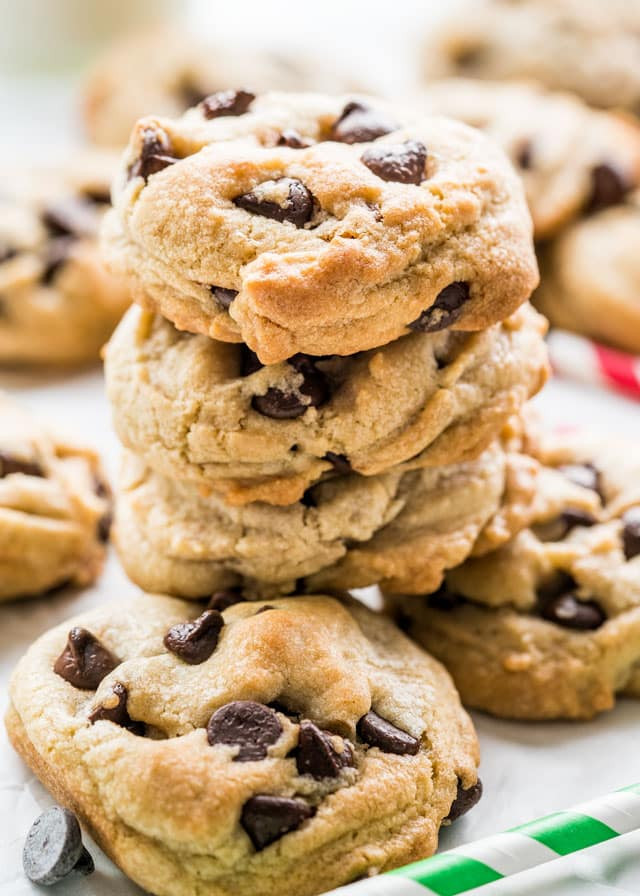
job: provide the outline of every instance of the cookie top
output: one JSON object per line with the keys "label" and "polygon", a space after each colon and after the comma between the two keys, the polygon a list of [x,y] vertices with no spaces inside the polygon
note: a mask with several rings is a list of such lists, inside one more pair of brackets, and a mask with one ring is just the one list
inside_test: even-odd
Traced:
{"label": "cookie top", "polygon": [[0,601],[37,595],[66,583],[85,585],[94,580],[101,570],[110,523],[110,492],[94,453],[53,436],[0,392]]}
{"label": "cookie top", "polygon": [[426,470],[404,471],[400,468],[373,477],[346,475],[319,484],[307,491],[301,501],[282,508],[256,502],[238,508],[188,482],[179,482],[149,471],[143,460],[127,454],[121,475],[116,522],[116,541],[123,564],[130,577],[146,591],[156,590],[161,584],[166,591],[181,597],[201,598],[221,588],[242,586],[248,598],[300,590],[348,589],[380,583],[389,589],[423,593],[440,585],[445,570],[457,565],[470,554],[480,535],[486,551],[504,542],[528,523],[537,470],[532,461],[519,455],[506,455],[496,444],[475,460]]}
{"label": "cookie top", "polygon": [[497,714],[523,718],[587,717],[612,706],[617,692],[625,691],[640,697],[640,466],[634,445],[604,443],[579,433],[575,435],[547,436],[531,447],[545,465],[539,477],[532,524],[499,550],[469,560],[447,574],[443,588],[420,601],[411,596],[400,600],[401,611],[411,632],[449,666],[466,703]]}
{"label": "cookie top", "polygon": [[97,243],[97,236],[101,220],[110,203],[110,181],[116,165],[116,157],[112,154],[85,152],[70,163],[48,168],[5,171],[0,179],[0,364],[76,364],[96,361],[100,350],[129,303],[129,295],[124,283],[104,269]]}
{"label": "cookie top", "polygon": [[452,75],[503,80],[527,78],[555,89],[566,90],[576,94],[592,105],[605,108],[620,107],[636,112],[640,106],[640,5],[634,0],[613,0],[604,4],[598,0],[528,0],[521,2],[506,0],[474,0],[429,31],[423,50],[423,72],[428,79]]}
{"label": "cookie top", "polygon": [[383,347],[346,358],[337,356],[314,358],[299,354],[285,363],[263,367],[248,348],[180,331],[164,319],[134,307],[125,316],[107,348],[105,362],[107,387],[118,435],[128,448],[143,455],[148,465],[171,478],[190,479],[214,488],[230,502],[240,504],[257,500],[286,505],[300,499],[306,488],[325,475],[354,471],[370,476],[409,460],[414,467],[448,464],[477,455],[496,437],[504,421],[544,384],[547,370],[546,350],[542,338],[547,322],[526,305],[506,321],[478,334],[447,330],[434,334],[414,333]]}
{"label": "cookie top", "polygon": [[339,72],[333,59],[330,69],[320,58],[266,51],[256,48],[232,47],[225,43],[213,43],[180,31],[172,24],[158,26],[129,34],[107,50],[98,60],[86,78],[82,99],[84,124],[91,141],[97,144],[121,147],[125,145],[135,122],[146,114],[177,116],[215,91],[242,86],[253,90],[322,89],[338,93],[355,86],[353,79]]}
{"label": "cookie top", "polygon": [[319,596],[280,599],[267,605],[240,603],[219,612],[161,596],[141,596],[122,604],[113,602],[55,628],[37,641],[18,665],[12,678],[8,727],[13,744],[62,803],[71,803],[104,849],[136,883],[153,892],[161,879],[166,896],[193,896],[196,892],[268,895],[289,889],[306,896],[434,852],[441,823],[458,812],[457,794],[477,787],[478,746],[473,728],[444,669],[405,638],[389,621],[352,601]]}
{"label": "cookie top", "polygon": [[542,281],[535,295],[536,304],[555,326],[574,331],[632,353],[640,353],[640,260],[637,249],[640,238],[640,195],[636,192],[624,203],[571,226],[541,253]]}
{"label": "cookie top", "polygon": [[380,100],[303,94],[268,94],[256,97],[240,90],[212,95],[179,120],[145,117],[134,128],[114,193],[115,210],[105,222],[103,245],[112,267],[129,277],[136,300],[173,321],[178,327],[226,341],[245,341],[265,364],[277,363],[298,353],[347,355],[387,343],[413,330],[432,332],[447,328],[478,330],[506,317],[528,298],[538,278],[531,240],[531,223],[519,180],[500,149],[484,136],[456,121],[403,114]]}
{"label": "cookie top", "polygon": [[544,239],[555,234],[571,220],[623,202],[626,195],[640,183],[640,129],[635,120],[592,109],[571,94],[549,91],[535,84],[473,81],[469,79],[451,79],[429,85],[418,99],[418,106],[433,114],[446,114],[483,130],[501,145],[522,177],[537,239]]}

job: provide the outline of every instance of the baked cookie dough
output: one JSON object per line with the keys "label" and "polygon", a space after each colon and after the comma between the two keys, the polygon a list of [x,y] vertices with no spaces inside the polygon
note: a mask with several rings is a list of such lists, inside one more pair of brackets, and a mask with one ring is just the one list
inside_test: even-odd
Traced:
{"label": "baked cookie dough", "polygon": [[95,454],[48,434],[36,421],[0,393],[0,601],[35,596],[64,584],[83,586],[93,581],[101,571],[109,533],[110,511],[110,493]]}
{"label": "baked cookie dough", "polygon": [[339,72],[334,59],[330,68],[307,53],[296,56],[250,48],[210,43],[182,32],[173,25],[156,27],[128,35],[108,49],[89,72],[84,87],[82,101],[83,118],[88,135],[94,143],[120,147],[125,145],[135,122],[144,115],[178,116],[214,91],[242,86],[255,90],[318,89],[339,93],[354,87],[353,78]]}
{"label": "baked cookie dough", "polygon": [[114,189],[114,210],[105,221],[103,244],[110,265],[130,280],[135,300],[185,329],[225,341],[245,341],[265,364],[277,363],[299,353],[348,355],[387,343],[411,331],[480,330],[508,316],[528,298],[538,279],[531,239],[531,222],[520,181],[499,147],[481,134],[459,122],[402,112],[378,99],[271,93],[256,97],[242,90],[213,94],[178,120],[148,116],[136,124]]}
{"label": "baked cookie dough", "polygon": [[161,596],[145,595],[121,604],[111,601],[48,632],[33,645],[14,671],[7,725],[13,745],[60,802],[77,813],[104,850],[136,883],[157,896],[270,896],[286,892],[309,896],[433,853],[440,827],[476,802],[482,790],[477,778],[478,746],[473,727],[444,668],[406,639],[391,622],[356,603],[320,596],[279,599],[268,604],[237,603],[221,612]]}
{"label": "baked cookie dough", "polygon": [[537,239],[542,240],[555,234],[573,220],[623,202],[626,195],[640,183],[640,127],[635,120],[590,108],[571,94],[548,91],[535,84],[487,82],[464,79],[452,79],[431,84],[418,99],[418,107],[432,114],[445,114],[481,129],[501,145],[522,177]]}
{"label": "baked cookie dough", "polygon": [[115,155],[85,152],[67,164],[40,170],[5,171],[0,178],[0,364],[36,365],[74,365],[97,361],[100,350],[129,304],[128,290],[120,279],[106,272],[99,253],[97,237],[101,220],[110,203],[109,186],[117,161]]}
{"label": "baked cookie dough", "polygon": [[257,502],[238,508],[188,482],[179,482],[149,471],[142,460],[127,454],[122,472],[116,514],[116,541],[123,566],[134,582],[149,592],[159,588],[181,597],[200,598],[225,587],[244,586],[248,595],[357,588],[379,583],[391,590],[408,590],[419,593],[437,588],[446,569],[455,566],[470,554],[480,535],[485,552],[508,539],[530,521],[529,509],[535,488],[536,465],[527,458],[505,452],[496,444],[474,461],[406,473],[400,467],[368,479],[354,474],[325,481],[306,492],[302,500],[283,508]]}
{"label": "baked cookie dough", "polygon": [[566,90],[576,94],[592,105],[605,108],[620,107],[637,113],[640,108],[640,4],[635,0],[536,0],[472,0],[461,7],[457,5],[450,16],[430,31],[423,50],[423,73],[429,79],[454,75],[501,80],[530,79],[553,89]]}
{"label": "baked cookie dough", "polygon": [[107,388],[119,437],[128,448],[144,456],[149,466],[170,478],[194,480],[218,491],[229,503],[240,504],[257,500],[284,505],[299,500],[307,487],[329,473],[354,471],[370,476],[407,461],[415,467],[452,463],[476,456],[497,436],[504,421],[544,384],[547,372],[544,319],[526,305],[506,321],[478,334],[447,330],[434,334],[413,333],[389,345],[354,356],[315,358],[299,355],[284,363],[263,367],[246,347],[180,331],[160,317],[133,307],[124,318],[108,346],[105,361]]}
{"label": "baked cookie dough", "polygon": [[640,353],[640,239],[640,196],[636,191],[626,202],[573,225],[541,252],[542,282],[533,299],[554,326],[574,331],[632,353]]}
{"label": "baked cookie dough", "polygon": [[640,463],[635,445],[598,444],[585,436],[553,438],[538,446],[537,454],[548,466],[539,474],[534,523],[497,551],[469,560],[447,574],[442,588],[427,596],[388,599],[397,618],[414,638],[447,665],[466,704],[502,717],[525,719],[588,718],[613,706],[617,693],[640,698]]}

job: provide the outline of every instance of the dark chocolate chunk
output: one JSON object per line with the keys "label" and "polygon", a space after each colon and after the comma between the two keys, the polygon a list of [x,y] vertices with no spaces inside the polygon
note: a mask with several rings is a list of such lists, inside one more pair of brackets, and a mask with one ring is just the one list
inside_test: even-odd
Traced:
{"label": "dark chocolate chunk", "polygon": [[622,518],[623,527],[622,538],[624,555],[627,561],[632,559],[640,554],[640,506],[629,509]]}
{"label": "dark chocolate chunk", "polygon": [[358,734],[363,741],[373,747],[378,747],[381,751],[401,755],[416,755],[419,751],[420,741],[408,733],[398,728],[371,710],[359,720],[357,727]]}
{"label": "dark chocolate chunk", "polygon": [[212,94],[206,97],[200,104],[203,114],[206,119],[211,119],[224,116],[236,116],[241,115],[247,112],[255,97],[253,93],[243,90],[224,90]]}
{"label": "dark chocolate chunk", "polygon": [[325,454],[323,459],[328,461],[339,474],[346,474],[352,472],[352,467],[346,455],[329,451]]}
{"label": "dark chocolate chunk", "polygon": [[5,245],[0,245],[0,264],[1,264],[17,256],[18,254],[18,250],[12,247]]}
{"label": "dark chocolate chunk", "polygon": [[234,761],[251,761],[264,759],[267,755],[267,748],[276,743],[282,733],[282,727],[275,712],[263,704],[251,701],[234,701],[218,709],[211,717],[207,726],[208,743],[212,746],[222,744],[239,747],[239,751],[234,757]]}
{"label": "dark chocolate chunk", "polygon": [[459,281],[450,284],[440,292],[433,305],[421,313],[420,317],[408,325],[410,329],[422,332],[435,332],[446,328],[456,322],[461,315],[464,304],[468,301],[470,294],[469,283]]}
{"label": "dark chocolate chunk", "polygon": [[144,723],[131,719],[127,708],[128,692],[126,687],[121,682],[115,682],[111,690],[111,695],[103,699],[103,703],[97,706],[89,715],[89,720],[92,725],[99,721],[108,721],[128,730],[132,733],[142,736],[145,730]]}
{"label": "dark chocolate chunk", "polygon": [[286,834],[299,828],[304,821],[312,817],[315,813],[315,809],[302,800],[270,795],[257,795],[252,797],[244,804],[241,815],[241,824],[250,838],[255,849],[260,851]]}
{"label": "dark chocolate chunk", "polygon": [[314,208],[314,200],[310,191],[298,180],[290,178],[282,178],[275,181],[267,181],[258,185],[252,190],[233,199],[235,205],[249,212],[280,222],[286,222],[291,223],[298,228],[302,228],[312,217]]}
{"label": "dark chocolate chunk", "polygon": [[316,368],[312,358],[298,353],[287,361],[303,378],[302,383],[298,386],[296,391],[284,391],[275,387],[270,387],[264,395],[255,396],[252,400],[252,408],[264,416],[276,419],[294,419],[305,413],[309,407],[318,407],[326,403],[330,396],[329,384],[324,374]]}
{"label": "dark chocolate chunk", "polygon": [[22,861],[25,874],[30,881],[42,886],[51,886],[65,879],[74,871],[88,876],[94,869],[94,863],[88,851],[83,847],[80,827],[76,817],[71,811],[55,806],[41,814],[31,826],[24,844]]}
{"label": "dark chocolate chunk", "polygon": [[308,138],[302,137],[296,130],[290,129],[282,132],[277,145],[296,149],[303,148],[307,148],[314,142]]}
{"label": "dark chocolate chunk", "polygon": [[537,537],[543,542],[559,541],[566,537],[575,527],[590,527],[596,524],[597,520],[592,514],[577,508],[566,508],[557,518],[534,526],[534,531]]}
{"label": "dark chocolate chunk", "polygon": [[0,452],[0,478],[13,474],[20,474],[43,478],[45,477],[45,472],[39,463],[35,461],[31,461],[6,453]]}
{"label": "dark chocolate chunk", "polygon": [[452,804],[448,815],[445,820],[451,822],[456,820],[469,811],[478,803],[482,796],[483,792],[483,785],[479,778],[478,781],[468,789],[464,789],[460,781],[458,781],[457,795]]}
{"label": "dark chocolate chunk", "polygon": [[341,114],[331,127],[329,139],[335,141],[350,144],[369,142],[394,131],[398,129],[398,125],[376,110],[360,102],[349,102],[345,106]]}
{"label": "dark chocolate chunk", "polygon": [[113,519],[112,513],[110,511],[103,514],[98,521],[97,528],[97,535],[98,539],[101,543],[105,544],[109,541]]}
{"label": "dark chocolate chunk", "polygon": [[208,604],[208,609],[213,609],[222,612],[231,606],[238,603],[247,601],[239,589],[228,589],[215,592],[211,597]]}
{"label": "dark chocolate chunk", "polygon": [[40,277],[41,281],[44,285],[50,285],[61,268],[71,255],[74,245],[76,241],[74,237],[59,237],[48,241],[46,245],[42,259],[43,267]]}
{"label": "dark chocolate chunk", "polygon": [[592,600],[579,600],[574,594],[569,592],[542,602],[540,612],[542,618],[566,628],[585,631],[598,629],[606,620],[606,615],[597,602]]}
{"label": "dark chocolate chunk", "polygon": [[226,310],[230,307],[232,303],[238,294],[237,290],[228,289],[211,285],[210,290],[212,295],[216,300],[220,306]]}
{"label": "dark chocolate chunk", "polygon": [[73,627],[69,632],[66,646],[54,665],[54,672],[75,687],[79,689],[90,690],[96,690],[103,679],[118,666],[120,661],[90,632],[86,629],[81,627]]}
{"label": "dark chocolate chunk", "polygon": [[591,175],[592,187],[590,199],[587,208],[587,212],[595,212],[616,204],[620,204],[633,186],[624,174],[611,165],[605,163],[595,166],[592,170]]}
{"label": "dark chocolate chunk", "polygon": [[533,146],[531,141],[526,141],[521,144],[516,153],[516,161],[519,167],[523,170],[530,170],[533,165]]}
{"label": "dark chocolate chunk", "polygon": [[427,157],[426,147],[419,141],[412,140],[399,144],[376,144],[365,151],[360,159],[365,166],[381,179],[387,181],[418,185],[425,179],[425,168]]}
{"label": "dark chocolate chunk", "polygon": [[130,178],[141,176],[146,182],[151,175],[159,172],[180,160],[171,154],[172,150],[167,137],[163,134],[151,128],[146,128],[143,134],[143,140],[139,158],[130,166],[129,173]]}
{"label": "dark chocolate chunk", "polygon": [[193,620],[176,624],[168,630],[164,638],[164,645],[171,652],[185,662],[191,665],[197,665],[206,661],[213,653],[218,643],[220,633],[224,625],[224,621],[220,612],[215,609],[207,609],[200,616]]}
{"label": "dark chocolate chunk", "polygon": [[602,497],[601,488],[600,473],[593,464],[587,463],[582,464],[576,463],[574,464],[567,464],[559,466],[558,469],[562,474],[574,484],[590,490],[594,491]]}
{"label": "dark chocolate chunk", "polygon": [[298,748],[296,755],[296,764],[297,770],[300,775],[308,774],[317,779],[337,777],[343,768],[354,764],[353,750],[348,742],[341,738],[343,749],[339,752],[335,747],[331,733],[322,730],[310,721],[305,720],[300,723]]}
{"label": "dark chocolate chunk", "polygon": [[93,204],[85,199],[74,197],[69,197],[50,204],[42,211],[42,220],[52,236],[93,237],[97,234],[100,219]]}

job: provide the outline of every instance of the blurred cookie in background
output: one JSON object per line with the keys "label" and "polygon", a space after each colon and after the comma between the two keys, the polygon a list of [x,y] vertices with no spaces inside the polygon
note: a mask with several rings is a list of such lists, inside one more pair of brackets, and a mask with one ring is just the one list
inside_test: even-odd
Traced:
{"label": "blurred cookie in background", "polygon": [[116,43],[100,57],[87,77],[83,97],[83,117],[88,136],[95,144],[124,146],[136,121],[146,114],[178,116],[211,94],[226,88],[247,87],[257,92],[268,90],[320,90],[331,93],[357,88],[359,82],[333,65],[330,69],[316,57],[293,55],[254,48],[233,48],[191,36],[177,28],[165,25],[131,33]]}
{"label": "blurred cookie in background", "polygon": [[430,79],[458,75],[473,78],[504,80],[523,78],[535,80],[549,87],[574,92],[592,105],[605,108],[620,107],[636,112],[640,111],[640,0],[515,0],[468,0],[462,7],[456,6],[437,28],[432,29],[424,43],[422,53],[422,69],[424,77]]}
{"label": "blurred cookie in background", "polygon": [[110,153],[96,153],[83,150],[80,156],[58,166],[6,171],[0,179],[0,364],[21,365],[75,365],[97,361],[100,350],[129,304],[128,292],[123,282],[106,271],[102,264],[96,239],[102,218],[110,203],[109,186],[116,158]]}

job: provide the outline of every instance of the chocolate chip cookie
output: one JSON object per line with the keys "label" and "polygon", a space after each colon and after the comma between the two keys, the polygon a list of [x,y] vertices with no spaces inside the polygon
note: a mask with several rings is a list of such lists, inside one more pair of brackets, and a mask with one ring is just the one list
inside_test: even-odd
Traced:
{"label": "chocolate chip cookie", "polygon": [[380,583],[393,590],[420,592],[438,587],[446,569],[455,566],[470,554],[480,534],[487,550],[508,539],[529,521],[528,510],[534,491],[536,470],[528,459],[506,453],[496,444],[474,461],[416,471],[393,470],[366,478],[355,474],[337,477],[310,488],[300,501],[281,508],[258,502],[235,508],[190,482],[179,482],[149,471],[143,460],[127,454],[122,470],[116,515],[116,541],[123,564],[130,577],[146,591],[163,590],[182,597],[200,598],[226,586],[245,586],[248,595],[355,588]]}
{"label": "chocolate chip cookie", "polygon": [[435,28],[431,28],[424,45],[422,70],[428,79],[452,75],[502,80],[531,79],[554,89],[566,90],[576,94],[592,105],[605,108],[624,108],[637,113],[640,108],[640,5],[634,0],[525,0],[473,0],[454,12]]}
{"label": "chocolate chip cookie", "polygon": [[97,361],[100,350],[128,305],[130,296],[123,282],[104,268],[97,245],[97,236],[101,220],[110,203],[109,184],[116,162],[116,156],[88,153],[65,166],[8,172],[0,178],[0,364],[42,364],[71,365]]}
{"label": "chocolate chip cookie", "polygon": [[63,584],[86,585],[95,579],[101,570],[109,532],[110,510],[110,493],[94,453],[51,436],[33,419],[0,393],[0,601],[38,595]]}
{"label": "chocolate chip cookie", "polygon": [[246,346],[220,342],[179,330],[159,316],[133,307],[121,322],[106,351],[107,388],[119,437],[129,449],[144,455],[148,465],[170,478],[190,479],[216,489],[229,503],[240,504],[256,500],[285,505],[300,499],[308,485],[329,474],[354,471],[370,476],[409,460],[414,467],[448,464],[478,455],[496,436],[505,420],[545,383],[547,368],[543,318],[526,305],[506,321],[478,334],[455,331],[410,334],[384,347],[345,358],[337,356],[316,358],[299,354],[284,363],[264,367]]}
{"label": "chocolate chip cookie", "polygon": [[483,557],[473,558],[447,574],[442,588],[420,599],[409,597],[389,599],[397,618],[422,645],[443,661],[454,677],[464,703],[499,716],[524,719],[587,718],[612,707],[617,693],[640,697],[640,465],[634,445],[600,444],[580,435],[548,439],[533,449],[546,466],[539,477],[533,524],[509,543]]}
{"label": "chocolate chip cookie", "polygon": [[542,281],[535,295],[536,304],[555,326],[574,331],[632,353],[640,353],[640,258],[638,252],[640,236],[640,195],[636,192],[624,203],[571,226],[541,253]]}
{"label": "chocolate chip cookie", "polygon": [[542,240],[554,235],[571,221],[622,203],[627,195],[640,183],[640,127],[632,119],[592,109],[577,98],[565,93],[548,91],[537,85],[476,81],[465,79],[452,79],[430,85],[417,102],[423,109],[434,114],[446,114],[483,130],[501,145],[521,175],[534,224],[535,237]]}
{"label": "chocolate chip cookie", "polygon": [[385,344],[411,331],[480,330],[510,315],[529,296],[538,279],[531,241],[531,223],[519,180],[500,149],[480,133],[460,123],[401,112],[377,99],[329,97],[316,94],[268,94],[259,96],[237,91],[213,95],[179,119],[143,118],[134,128],[114,193],[115,210],[105,221],[103,245],[111,265],[130,279],[135,300],[185,329],[225,341],[245,341],[264,364],[278,363],[299,353],[348,355]]}
{"label": "chocolate chip cookie", "polygon": [[269,604],[236,603],[220,612],[160,596],[141,596],[121,605],[113,602],[55,628],[37,641],[18,665],[13,676],[7,726],[13,745],[62,804],[76,812],[111,858],[146,891],[164,896],[266,896],[286,892],[308,896],[433,853],[441,827],[479,799],[477,739],[447,673],[384,618],[351,601],[320,596],[279,599]]}

